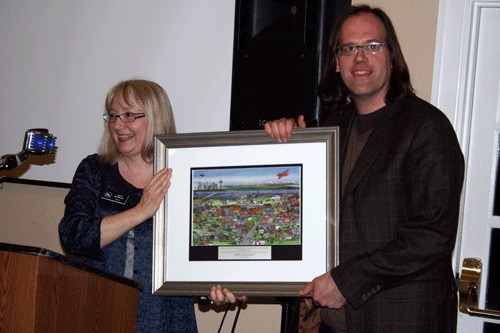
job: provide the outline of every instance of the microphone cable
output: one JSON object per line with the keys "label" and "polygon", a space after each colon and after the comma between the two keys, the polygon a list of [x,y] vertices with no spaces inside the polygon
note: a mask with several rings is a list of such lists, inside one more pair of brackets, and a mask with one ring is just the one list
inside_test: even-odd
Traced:
{"label": "microphone cable", "polygon": [[234,333],[235,331],[236,326],[238,319],[242,306],[242,301],[238,301],[238,306],[237,313],[236,313],[232,328],[231,333]]}
{"label": "microphone cable", "polygon": [[224,321],[229,309],[231,305],[231,303],[228,303],[227,305],[222,319],[218,330],[217,333],[220,333],[223,326]]}
{"label": "microphone cable", "polygon": [[[231,333],[234,333],[238,319],[242,306],[242,301],[238,301],[238,307],[233,324],[231,331]],[[231,303],[228,303],[227,305],[222,319],[218,330],[217,333],[220,333],[224,323],[225,319],[230,307],[231,307]]]}

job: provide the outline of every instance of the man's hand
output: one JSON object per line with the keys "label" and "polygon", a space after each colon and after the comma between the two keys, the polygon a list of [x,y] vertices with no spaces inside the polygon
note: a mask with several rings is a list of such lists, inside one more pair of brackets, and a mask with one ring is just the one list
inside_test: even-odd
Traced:
{"label": "man's hand", "polygon": [[299,292],[300,296],[305,296],[311,293],[313,294],[313,302],[318,303],[320,306],[325,307],[338,309],[344,306],[346,302],[345,298],[340,291],[337,286],[329,272],[326,273],[313,279],[312,281],[301,290]]}
{"label": "man's hand", "polygon": [[300,115],[297,120],[297,122],[292,118],[286,119],[288,118],[283,118],[276,120],[268,122],[265,124],[264,128],[266,132],[270,137],[275,139],[278,142],[287,142],[291,137],[293,133],[293,129],[298,127],[301,128],[305,128],[306,124],[303,115]]}

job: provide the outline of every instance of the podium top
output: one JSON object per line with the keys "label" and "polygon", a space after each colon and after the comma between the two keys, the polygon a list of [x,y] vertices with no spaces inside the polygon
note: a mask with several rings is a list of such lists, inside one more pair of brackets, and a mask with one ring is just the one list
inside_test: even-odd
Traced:
{"label": "podium top", "polygon": [[143,289],[142,285],[134,280],[127,278],[101,270],[95,267],[83,262],[43,248],[22,245],[5,243],[0,242],[0,251],[12,252],[49,258],[71,266],[103,277],[132,287],[142,291]]}

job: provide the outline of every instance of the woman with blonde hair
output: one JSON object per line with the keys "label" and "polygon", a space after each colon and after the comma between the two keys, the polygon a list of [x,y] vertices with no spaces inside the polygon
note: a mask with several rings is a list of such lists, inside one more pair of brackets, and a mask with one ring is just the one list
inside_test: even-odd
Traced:
{"label": "woman with blonde hair", "polygon": [[139,307],[137,323],[137,332],[197,332],[193,298],[158,296],[152,294],[152,261],[153,217],[168,190],[172,173],[172,169],[164,169],[153,175],[154,134],[175,133],[174,118],[168,97],[163,88],[156,83],[145,80],[136,79],[120,82],[111,89],[106,98],[104,120],[107,126],[103,134],[98,152],[85,158],[77,168],[70,191],[65,199],[66,209],[59,226],[59,235],[65,251],[80,258],[98,268],[138,281],[144,288],[139,297]]}

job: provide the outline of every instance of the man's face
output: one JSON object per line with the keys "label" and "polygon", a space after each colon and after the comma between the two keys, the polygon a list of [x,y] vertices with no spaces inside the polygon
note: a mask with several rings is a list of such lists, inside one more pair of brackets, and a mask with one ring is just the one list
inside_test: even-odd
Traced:
{"label": "man's face", "polygon": [[[388,91],[391,74],[391,61],[388,47],[383,47],[382,52],[378,54],[365,54],[362,48],[358,48],[357,55],[338,55],[336,58],[336,71],[339,72],[345,85],[349,90],[354,102],[358,107],[361,103],[365,106],[369,106],[370,111],[362,113],[368,113],[377,110],[385,105],[385,97]],[[345,21],[341,28],[338,46],[350,45],[363,46],[372,42],[386,43],[386,30],[383,24],[378,17],[370,13],[363,13],[352,16]]]}

